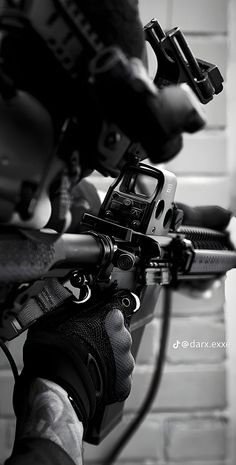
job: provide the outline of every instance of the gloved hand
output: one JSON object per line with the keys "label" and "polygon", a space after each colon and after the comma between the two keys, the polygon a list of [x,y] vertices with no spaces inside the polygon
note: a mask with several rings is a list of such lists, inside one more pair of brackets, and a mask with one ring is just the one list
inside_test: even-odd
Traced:
{"label": "gloved hand", "polygon": [[70,307],[66,303],[54,316],[46,316],[30,330],[24,347],[24,368],[16,385],[14,395],[14,407],[17,418],[24,415],[24,401],[27,397],[27,392],[32,379],[38,377],[45,378],[55,382],[64,388],[68,393],[79,419],[83,422],[85,431],[94,414],[96,407],[102,403],[106,405],[112,403],[125,400],[130,393],[131,385],[131,377],[134,366],[134,361],[131,351],[131,337],[128,326],[131,315],[137,309],[138,299],[135,295],[126,290],[119,290],[98,303],[91,306],[81,306],[71,303]]}

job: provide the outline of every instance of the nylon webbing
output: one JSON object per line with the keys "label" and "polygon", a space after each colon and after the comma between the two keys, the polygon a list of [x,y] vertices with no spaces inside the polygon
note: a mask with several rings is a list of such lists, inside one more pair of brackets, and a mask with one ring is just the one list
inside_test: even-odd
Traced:
{"label": "nylon webbing", "polygon": [[45,285],[41,291],[37,296],[30,299],[25,306],[21,310],[17,316],[18,321],[19,321],[23,328],[26,327],[39,318],[45,314],[53,311],[68,299],[72,296],[72,293],[61,284],[59,282],[56,278],[52,278],[45,281]]}

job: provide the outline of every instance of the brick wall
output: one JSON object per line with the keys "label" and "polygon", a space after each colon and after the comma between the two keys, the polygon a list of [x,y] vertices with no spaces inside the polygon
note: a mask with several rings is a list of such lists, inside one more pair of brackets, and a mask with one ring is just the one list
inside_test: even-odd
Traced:
{"label": "brick wall", "polygon": [[[167,357],[162,383],[159,394],[148,417],[121,456],[121,460],[124,465],[145,464],[154,465],[228,465],[227,456],[227,415],[225,349],[172,348],[176,341],[225,341],[224,308],[224,286],[222,285],[210,300],[193,300],[185,296],[175,293],[173,301],[173,311]],[[184,148],[181,154],[166,167],[178,174],[178,184],[177,199],[192,204],[218,204],[227,207],[229,198],[227,170],[226,101],[224,93],[207,106],[208,124],[206,129],[196,136],[186,136]],[[156,15],[164,28],[179,25],[185,33],[195,54],[218,64],[223,74],[226,75],[227,57],[227,0],[141,0],[140,7],[144,23]],[[146,328],[135,369],[132,394],[127,402],[123,422],[97,447],[85,446],[86,463],[99,463],[105,455],[135,412],[143,399],[152,373],[154,359],[158,346],[161,302],[161,298],[157,305],[155,318]],[[10,454],[14,434],[14,418],[11,403],[13,382],[5,358],[0,353],[0,463]],[[24,336],[11,343],[11,349],[21,366],[21,349]],[[105,191],[110,183],[109,179],[93,176],[93,180],[101,190]]]}

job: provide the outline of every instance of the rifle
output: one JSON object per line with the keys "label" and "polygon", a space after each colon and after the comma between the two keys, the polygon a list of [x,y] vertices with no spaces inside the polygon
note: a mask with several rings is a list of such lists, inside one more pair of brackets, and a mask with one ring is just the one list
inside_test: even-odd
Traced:
{"label": "rifle", "polygon": [[[92,294],[96,295],[98,288],[106,290],[112,287],[130,289],[138,295],[141,301],[141,307],[131,320],[131,328],[133,343],[133,355],[136,356],[145,325],[152,319],[155,307],[162,287],[167,285],[173,288],[182,280],[205,279],[214,279],[225,274],[230,269],[236,267],[236,253],[227,235],[221,232],[204,228],[181,226],[182,214],[173,201],[177,182],[174,174],[162,169],[157,169],[136,161],[125,166],[119,177],[109,189],[100,210],[98,217],[88,214],[84,214],[84,222],[88,228],[88,232],[77,234],[64,234],[60,236],[46,231],[38,232],[7,232],[7,236],[0,235],[0,251],[8,247],[9,262],[0,268],[1,281],[19,283],[14,285],[1,316],[0,337],[4,340],[10,340],[22,332],[39,318],[30,302],[42,292],[48,279],[52,280],[56,278],[70,293],[70,297],[79,304],[87,301]],[[122,405],[117,404],[100,410],[95,416],[93,431],[88,431],[85,440],[97,444],[120,420],[122,413]],[[152,188],[149,194],[140,193],[139,182],[141,177],[145,177]],[[28,268],[24,266],[23,257],[26,249],[32,251],[32,263]],[[15,252],[18,248],[18,260],[20,267],[15,268]],[[14,263],[11,270],[11,258],[14,258]]]}
{"label": "rifle", "polygon": [[[215,231],[181,226],[181,211],[175,206],[174,199],[176,184],[176,176],[166,170],[156,169],[140,162],[147,156],[142,147],[126,139],[125,153],[128,161],[118,178],[110,188],[103,203],[98,217],[85,215],[84,221],[89,231],[82,234],[65,234],[59,235],[47,231],[33,232],[3,228],[0,238],[0,281],[8,286],[7,298],[2,297],[0,336],[5,342],[15,337],[36,321],[42,314],[37,313],[30,304],[35,299],[43,292],[46,283],[57,281],[66,292],[66,298],[71,297],[79,304],[87,301],[92,293],[112,287],[131,289],[139,295],[141,300],[141,308],[132,319],[131,328],[133,343],[133,354],[136,356],[145,325],[150,321],[162,286],[168,285],[174,287],[183,279],[208,279],[223,275],[230,269],[236,266],[236,254],[226,235]],[[223,79],[216,66],[194,59],[177,29],[165,34],[155,19],[145,29],[147,39],[153,45],[158,59],[163,65],[154,81],[160,86],[188,82],[203,103],[212,99],[214,94],[221,92]],[[109,407],[100,408],[96,413],[92,430],[88,431],[85,440],[95,444],[99,443],[119,421],[122,415],[123,404],[116,404]],[[141,186],[146,176],[152,189],[151,193],[143,192]],[[28,263],[23,259],[27,250]]]}

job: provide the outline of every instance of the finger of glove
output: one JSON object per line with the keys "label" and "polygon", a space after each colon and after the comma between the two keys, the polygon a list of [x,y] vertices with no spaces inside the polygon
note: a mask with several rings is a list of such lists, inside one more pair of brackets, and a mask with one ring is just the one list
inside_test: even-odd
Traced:
{"label": "finger of glove", "polygon": [[127,290],[119,290],[114,296],[109,304],[107,304],[105,308],[109,311],[110,307],[111,308],[117,307],[122,313],[124,317],[126,326],[130,324],[130,319],[135,312],[136,312],[139,307],[140,303],[139,298],[133,293]]}
{"label": "finger of glove", "polygon": [[127,398],[131,389],[131,379],[134,366],[134,359],[131,352],[132,340],[129,330],[126,328],[123,315],[119,308],[113,308],[106,316],[104,323],[105,323],[105,329],[109,339],[113,353],[114,360],[115,362],[116,372],[115,393],[116,401],[121,401]]}
{"label": "finger of glove", "polygon": [[223,231],[229,227],[232,213],[230,211],[218,206],[213,205],[209,206],[201,206],[191,207],[182,203],[177,202],[176,204],[178,208],[182,210],[184,214],[183,223],[184,225],[202,227]]}

